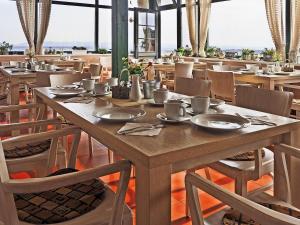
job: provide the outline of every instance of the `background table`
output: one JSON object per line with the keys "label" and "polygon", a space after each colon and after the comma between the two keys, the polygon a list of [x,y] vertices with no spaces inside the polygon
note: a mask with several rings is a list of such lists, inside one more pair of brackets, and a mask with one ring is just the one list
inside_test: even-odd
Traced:
{"label": "background table", "polygon": [[[279,125],[275,127],[261,126],[251,126],[235,132],[223,133],[212,133],[194,126],[189,123],[173,124],[167,124],[158,137],[144,137],[117,135],[116,133],[125,123],[108,123],[102,122],[91,114],[95,111],[99,112],[103,109],[113,107],[113,104],[107,99],[98,98],[93,102],[89,104],[66,103],[50,94],[48,88],[39,88],[34,91],[38,102],[48,105],[68,120],[80,127],[86,132],[118,154],[125,158],[130,160],[136,167],[136,213],[137,225],[167,225],[171,223],[171,174],[204,165],[241,153],[247,152],[251,150],[281,142],[296,146],[300,144],[297,135],[299,135],[300,121],[269,114],[267,114],[273,122]],[[281,154],[275,153],[275,172],[274,187],[275,195],[282,199],[286,198],[286,190],[282,168],[277,166],[281,161]],[[163,108],[153,107],[149,105],[136,106],[146,110],[147,115],[143,118],[135,122],[142,122],[157,123],[156,115],[164,110]],[[229,105],[225,105],[223,108],[227,113],[254,114],[261,115],[262,113]],[[295,197],[300,187],[297,172],[296,163],[290,162],[294,170],[290,171],[294,193]],[[295,203],[300,203],[300,199],[298,197]]]}

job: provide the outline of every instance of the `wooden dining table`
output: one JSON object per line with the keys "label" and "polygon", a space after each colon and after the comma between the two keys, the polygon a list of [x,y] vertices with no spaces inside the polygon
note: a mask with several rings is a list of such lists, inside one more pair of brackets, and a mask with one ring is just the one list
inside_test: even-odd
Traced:
{"label": "wooden dining table", "polygon": [[285,84],[300,83],[300,71],[296,71],[296,72],[290,75],[278,75],[274,74],[268,75],[260,74],[254,75],[256,74],[244,74],[238,73],[240,72],[235,73],[235,80],[237,81],[249,83],[253,84],[257,84],[262,86],[262,88],[270,90],[275,90],[275,86],[279,86],[279,87]]}
{"label": "wooden dining table", "polygon": [[[93,112],[100,112],[108,108],[115,107],[114,99],[99,97],[89,104],[75,103],[64,103],[64,99],[58,98],[49,93],[49,88],[36,88],[35,94],[37,102],[49,106],[69,121],[76,125],[120,156],[131,161],[136,169],[136,225],[171,225],[171,174],[202,166],[229,157],[273,144],[284,143],[295,146],[300,146],[300,121],[292,119],[242,108],[230,105],[224,105],[220,107],[227,114],[255,115],[260,116],[265,115],[278,126],[254,125],[232,132],[214,132],[200,128],[188,122],[173,124],[166,124],[158,136],[151,137],[141,136],[118,135],[117,131],[126,123],[111,123],[105,122],[93,116]],[[281,165],[283,156],[275,151],[274,194],[280,199],[288,199],[285,183],[284,169]],[[163,107],[155,107],[145,102],[138,102],[131,106],[146,110],[146,115],[134,122],[158,123],[157,114],[163,112]],[[300,185],[298,173],[299,166],[298,162],[290,161],[290,175],[295,206],[300,203],[300,199],[297,195]],[[125,106],[128,100],[123,100]],[[117,105],[121,105],[120,100]]]}

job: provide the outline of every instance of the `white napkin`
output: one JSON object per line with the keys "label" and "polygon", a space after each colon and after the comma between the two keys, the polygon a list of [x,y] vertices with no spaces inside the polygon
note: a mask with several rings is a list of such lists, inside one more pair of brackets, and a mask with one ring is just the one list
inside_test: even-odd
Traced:
{"label": "white napkin", "polygon": [[74,97],[69,99],[68,99],[63,102],[66,103],[82,103],[87,104],[91,103],[94,99],[91,97]]}
{"label": "white napkin", "polygon": [[[159,135],[160,132],[162,128],[157,128],[150,130],[142,131],[131,133],[126,134],[126,135],[141,136],[150,136],[150,137]],[[128,129],[131,129],[143,126],[151,126],[151,124],[145,123],[127,123],[120,129],[119,129],[117,133],[121,132]]]}

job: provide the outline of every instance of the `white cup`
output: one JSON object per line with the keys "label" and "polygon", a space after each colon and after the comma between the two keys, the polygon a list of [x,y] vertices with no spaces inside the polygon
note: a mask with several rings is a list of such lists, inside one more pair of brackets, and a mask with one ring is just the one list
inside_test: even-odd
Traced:
{"label": "white cup", "polygon": [[210,98],[208,97],[196,96],[191,99],[191,105],[194,113],[196,114],[200,114],[207,113],[210,105]]}
{"label": "white cup", "polygon": [[109,87],[108,83],[95,83],[94,86],[94,93],[97,95],[99,95],[107,93],[109,91]]}
{"label": "white cup", "polygon": [[95,80],[93,79],[83,79],[82,81],[82,85],[85,90],[89,92],[94,90],[95,84]]}
{"label": "white cup", "polygon": [[168,100],[169,91],[166,89],[165,89],[161,88],[163,89],[157,89],[153,91],[153,94],[154,102],[158,104],[162,104],[167,100]]}
{"label": "white cup", "polygon": [[113,78],[106,79],[106,81],[110,87],[117,86],[118,86],[118,78],[112,77]]}
{"label": "white cup", "polygon": [[180,118],[185,116],[186,112],[185,108],[180,100],[169,100],[164,103],[164,109],[167,119],[172,120],[176,120],[180,119]]}

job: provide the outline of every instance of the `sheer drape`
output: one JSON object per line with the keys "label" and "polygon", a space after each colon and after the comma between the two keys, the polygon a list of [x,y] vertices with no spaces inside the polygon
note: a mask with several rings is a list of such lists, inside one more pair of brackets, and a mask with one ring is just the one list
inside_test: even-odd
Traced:
{"label": "sheer drape", "polygon": [[52,0],[40,0],[39,7],[39,26],[37,43],[36,50],[36,54],[42,54],[43,45],[47,32],[49,24],[50,17],[51,11]]}
{"label": "sheer drape", "polygon": [[186,7],[187,17],[189,32],[189,37],[191,45],[193,52],[194,53],[198,53],[198,45],[196,41],[196,31],[195,16],[195,12],[194,8],[195,0],[186,0]]}
{"label": "sheer drape", "polygon": [[138,7],[141,8],[147,8],[148,10],[149,6],[149,0],[138,0]]}
{"label": "sheer drape", "polygon": [[206,56],[205,51],[205,47],[207,38],[208,30],[209,19],[211,10],[211,0],[201,0],[200,2],[199,0],[200,14],[199,33],[199,55],[203,57],[205,57]]}
{"label": "sheer drape", "polygon": [[36,52],[35,51],[34,41],[35,23],[35,9],[36,1],[34,0],[16,0],[17,8],[21,24],[22,27],[29,46],[29,51],[32,53]]}
{"label": "sheer drape", "polygon": [[294,62],[296,62],[296,57],[299,50],[300,44],[300,0],[295,0],[291,1],[291,38],[289,56],[290,54],[290,60]]}
{"label": "sheer drape", "polygon": [[265,3],[267,18],[273,41],[276,48],[276,51],[282,55],[283,59],[285,58],[285,37],[284,33],[283,8],[283,4],[282,0],[265,0]]}

